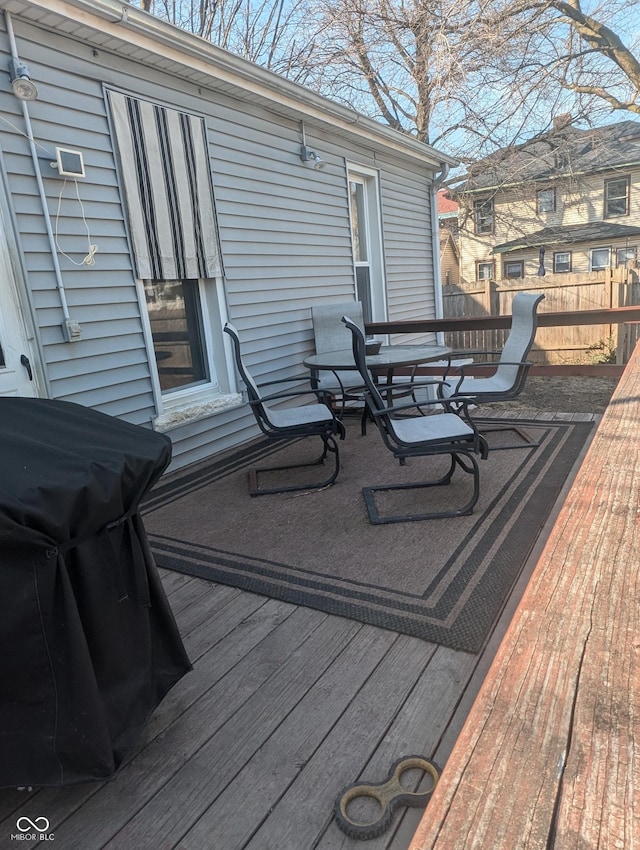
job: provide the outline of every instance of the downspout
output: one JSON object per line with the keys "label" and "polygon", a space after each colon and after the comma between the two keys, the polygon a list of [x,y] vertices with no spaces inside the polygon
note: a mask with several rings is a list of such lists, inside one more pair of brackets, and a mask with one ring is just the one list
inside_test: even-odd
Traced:
{"label": "downspout", "polygon": [[[440,171],[435,173],[432,186],[432,196],[431,200],[432,208],[432,237],[435,254],[434,259],[437,255],[438,260],[434,264],[435,313],[435,318],[439,319],[443,318],[444,309],[443,301],[439,241],[439,226],[437,208],[437,193],[439,188],[448,175],[450,166],[446,163],[442,161]],[[444,345],[444,332],[438,332],[436,336],[439,345]]]}
{"label": "downspout", "polygon": [[[52,226],[34,138],[30,118],[27,102],[20,100],[30,150],[34,168],[34,172],[42,206],[46,230],[50,247],[56,280],[58,290],[64,318],[62,329],[67,341],[78,338],[77,332],[72,338],[71,333],[72,327],[76,325],[70,318],[62,274],[58,261],[57,248]],[[5,9],[4,14],[9,41],[11,58],[19,63],[19,57],[10,12]]]}

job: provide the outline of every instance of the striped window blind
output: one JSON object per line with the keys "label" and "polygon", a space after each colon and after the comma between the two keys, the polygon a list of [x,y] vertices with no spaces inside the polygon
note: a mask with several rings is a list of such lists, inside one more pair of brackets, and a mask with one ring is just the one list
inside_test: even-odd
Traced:
{"label": "striped window blind", "polygon": [[109,90],[108,97],[119,156],[126,200],[137,276],[143,280],[177,280],[214,277],[222,274],[204,123],[202,118]]}

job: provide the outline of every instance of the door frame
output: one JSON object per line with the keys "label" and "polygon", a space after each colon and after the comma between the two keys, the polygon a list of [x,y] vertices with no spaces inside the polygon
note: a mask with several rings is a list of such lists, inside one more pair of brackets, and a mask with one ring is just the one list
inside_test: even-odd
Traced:
{"label": "door frame", "polygon": [[[44,358],[36,323],[33,318],[35,312],[27,282],[27,276],[17,236],[19,232],[15,216],[10,203],[10,194],[8,178],[4,165],[3,152],[0,148],[0,241],[0,251],[4,253],[5,264],[8,271],[8,277],[6,289],[12,300],[12,311],[17,318],[19,325],[17,332],[22,338],[21,345],[30,363],[33,377],[32,388],[34,397],[50,397],[50,386],[43,368]],[[20,364],[20,369],[26,368]]]}
{"label": "door frame", "polygon": [[370,285],[372,316],[372,322],[387,322],[387,296],[381,202],[378,170],[347,161],[346,166],[349,221],[354,267],[354,286],[356,275],[356,262],[353,241],[353,224],[351,208],[351,182],[356,182],[362,185],[364,190],[365,231],[367,236],[369,253],[368,267],[370,272]]}

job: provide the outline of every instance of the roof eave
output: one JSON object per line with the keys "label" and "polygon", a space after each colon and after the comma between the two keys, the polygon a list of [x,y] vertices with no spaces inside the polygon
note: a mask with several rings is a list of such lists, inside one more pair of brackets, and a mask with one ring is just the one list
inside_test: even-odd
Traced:
{"label": "roof eave", "polygon": [[264,101],[297,114],[300,120],[310,120],[330,125],[344,134],[360,138],[421,161],[428,167],[437,170],[457,165],[456,160],[413,138],[328,99],[304,87],[217,46],[206,40],[166,22],[120,0],[0,0],[0,7],[16,15],[28,8],[32,21],[34,10],[39,9],[47,16],[47,25],[51,29],[53,16],[75,21],[104,35],[106,29],[113,38],[156,53],[161,46],[163,61],[170,60],[177,70],[181,67],[195,68],[205,76],[237,86]]}
{"label": "roof eave", "polygon": [[610,164],[579,171],[575,170],[543,174],[529,177],[520,181],[513,181],[506,183],[495,184],[474,188],[453,189],[457,194],[464,195],[480,194],[521,187],[533,183],[540,183],[556,181],[569,178],[583,177],[603,172],[640,167],[640,159],[621,163]]}

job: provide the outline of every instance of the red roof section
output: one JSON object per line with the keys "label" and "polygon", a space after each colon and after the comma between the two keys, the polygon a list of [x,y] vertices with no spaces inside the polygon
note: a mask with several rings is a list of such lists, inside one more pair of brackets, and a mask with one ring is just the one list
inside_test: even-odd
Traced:
{"label": "red roof section", "polygon": [[437,194],[437,208],[438,214],[457,213],[458,209],[458,204],[446,196],[446,190],[440,189]]}

